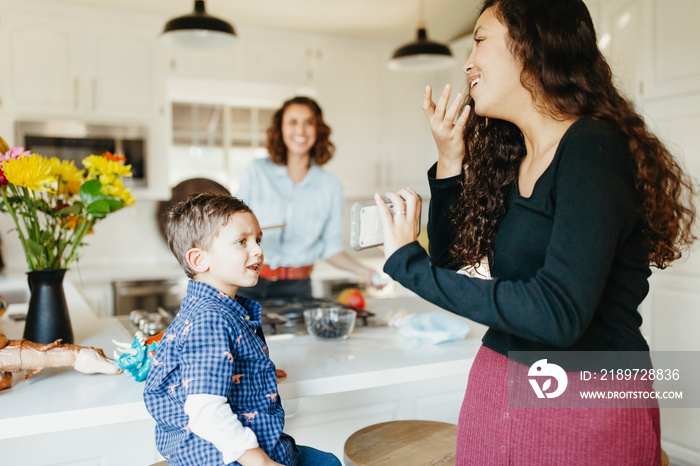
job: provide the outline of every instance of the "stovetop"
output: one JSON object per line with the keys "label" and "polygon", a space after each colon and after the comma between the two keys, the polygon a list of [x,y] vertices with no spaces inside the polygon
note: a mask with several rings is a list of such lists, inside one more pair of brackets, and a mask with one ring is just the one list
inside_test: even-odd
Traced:
{"label": "stovetop", "polygon": [[374,316],[374,314],[366,310],[340,303],[336,300],[324,298],[315,298],[303,299],[293,298],[289,299],[283,298],[274,298],[260,301],[262,308],[262,322],[263,330],[266,335],[287,334],[306,334],[307,332],[303,318],[303,311],[323,306],[336,306],[342,308],[354,310],[357,314],[356,326],[369,326],[369,318]]}
{"label": "stovetop", "polygon": [[[293,299],[274,298],[259,301],[262,307],[262,324],[263,332],[267,335],[303,335],[308,334],[303,319],[303,311],[317,307],[330,305],[354,310],[357,314],[356,326],[372,326],[370,319],[374,314],[366,310],[340,303],[332,299],[325,298]],[[159,308],[153,311],[143,310],[133,310],[129,315],[119,316],[117,318],[131,335],[140,330],[146,336],[152,336],[166,329],[179,309],[168,309]]]}

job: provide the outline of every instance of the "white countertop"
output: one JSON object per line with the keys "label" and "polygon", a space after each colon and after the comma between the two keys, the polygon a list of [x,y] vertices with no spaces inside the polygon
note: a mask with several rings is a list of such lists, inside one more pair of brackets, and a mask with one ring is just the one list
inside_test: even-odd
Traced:
{"label": "white countertop", "polygon": [[[462,374],[467,375],[485,328],[470,321],[472,332],[464,340],[432,346],[419,344],[398,338],[395,330],[387,327],[357,328],[349,339],[341,341],[319,341],[309,336],[286,337],[282,336],[267,337],[271,358],[279,369],[284,370],[289,376],[279,383],[280,397],[285,400],[349,391]],[[142,401],[143,383],[136,382],[128,375],[85,375],[68,368],[49,369],[23,382],[20,374],[15,374],[12,388],[0,392],[0,440],[70,429],[90,427],[150,418]],[[104,349],[109,356],[115,348],[112,339],[127,342],[133,339],[114,318],[96,318],[75,287],[67,281],[65,287],[76,343]],[[368,299],[368,309],[381,318],[392,312],[404,310],[410,313],[427,312],[438,308],[418,298]],[[22,305],[15,305],[0,320],[0,330],[10,338],[21,338],[24,324],[13,321],[7,317]]]}

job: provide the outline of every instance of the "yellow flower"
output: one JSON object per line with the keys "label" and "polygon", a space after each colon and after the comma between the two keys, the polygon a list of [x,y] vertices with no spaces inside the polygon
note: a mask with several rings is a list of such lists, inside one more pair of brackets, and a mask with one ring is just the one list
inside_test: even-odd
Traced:
{"label": "yellow flower", "polygon": [[102,156],[91,155],[83,159],[82,163],[88,171],[88,178],[91,179],[100,178],[101,184],[110,184],[116,177],[125,176],[131,176],[131,165],[124,165],[118,162]]}
{"label": "yellow flower", "polygon": [[77,195],[82,184],[83,178],[84,170],[78,170],[72,161],[60,160],[56,158],[52,158],[52,173],[57,177],[58,183],[57,191],[59,195],[63,195],[72,196]]}
{"label": "yellow flower", "polygon": [[108,186],[112,184],[117,180],[117,176],[113,173],[103,173],[98,176],[98,178],[100,182],[103,186]]}
{"label": "yellow flower", "polygon": [[3,154],[10,150],[10,148],[2,137],[0,137],[0,154]]}
{"label": "yellow flower", "polygon": [[124,206],[130,206],[134,205],[134,198],[129,189],[123,186],[121,179],[118,179],[112,184],[103,188],[103,191],[106,187],[106,192],[102,191],[106,194],[114,197],[120,200],[124,203]]}
{"label": "yellow flower", "polygon": [[[122,182],[122,176],[131,176],[131,167],[122,165],[125,158],[108,153],[103,156],[92,155],[82,160],[86,170],[78,170],[74,163],[31,153],[20,147],[15,147],[0,155],[0,191],[5,202],[0,202],[0,212],[8,212],[12,217],[30,269],[37,270],[65,268],[78,258],[78,250],[83,244],[84,235],[92,233],[94,224],[109,214],[127,206],[134,205],[134,198]],[[67,230],[72,230],[73,234],[66,235]]]}
{"label": "yellow flower", "polygon": [[17,186],[21,186],[26,188],[43,192],[52,191],[52,185],[56,183],[57,179],[52,172],[52,163],[44,157],[38,154],[31,154],[31,155],[12,160],[6,161],[3,166],[5,176],[9,182]]}

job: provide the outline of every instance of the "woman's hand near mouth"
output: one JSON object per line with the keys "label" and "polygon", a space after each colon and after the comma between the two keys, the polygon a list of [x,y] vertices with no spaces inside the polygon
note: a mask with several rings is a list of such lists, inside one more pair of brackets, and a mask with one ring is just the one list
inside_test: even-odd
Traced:
{"label": "woman's hand near mouth", "polygon": [[459,92],[449,108],[447,106],[452,88],[448,83],[444,88],[436,105],[432,100],[432,90],[430,85],[426,86],[423,98],[423,109],[425,113],[438,150],[437,178],[445,178],[459,175],[462,171],[462,164],[466,151],[463,139],[463,134],[470,108],[468,105],[458,117],[457,115],[464,96]]}

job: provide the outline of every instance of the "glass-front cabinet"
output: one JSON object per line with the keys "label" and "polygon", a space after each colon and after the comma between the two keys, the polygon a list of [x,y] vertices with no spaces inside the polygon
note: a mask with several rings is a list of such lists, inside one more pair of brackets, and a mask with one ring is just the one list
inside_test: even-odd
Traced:
{"label": "glass-front cabinet", "polygon": [[233,193],[237,191],[242,170],[254,157],[265,157],[266,132],[275,109],[257,105],[233,105],[200,103],[172,102],[172,136],[170,156],[170,185],[174,186],[187,179],[196,178],[209,178],[225,186]]}

